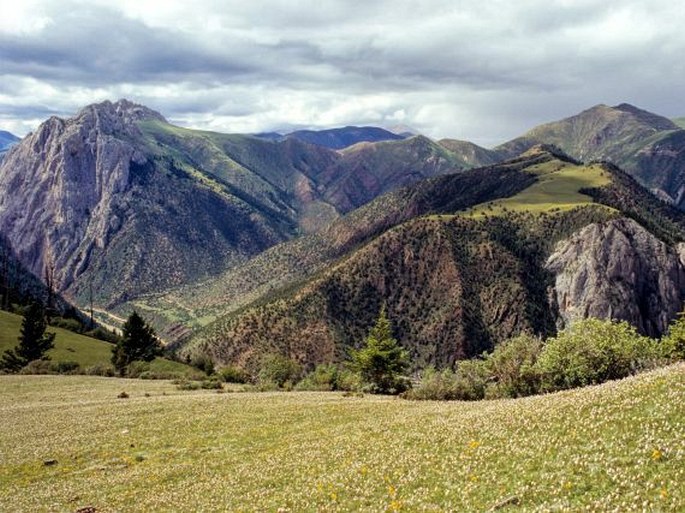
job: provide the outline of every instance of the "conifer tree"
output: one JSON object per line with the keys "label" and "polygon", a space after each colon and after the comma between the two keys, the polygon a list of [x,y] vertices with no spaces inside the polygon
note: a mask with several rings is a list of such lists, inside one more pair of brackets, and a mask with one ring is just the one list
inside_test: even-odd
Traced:
{"label": "conifer tree", "polygon": [[122,329],[122,338],[113,349],[112,359],[112,363],[123,377],[127,366],[134,361],[150,361],[162,353],[160,343],[154,331],[138,313],[134,311],[128,318]]}
{"label": "conifer tree", "polygon": [[48,350],[54,347],[54,343],[55,333],[45,333],[47,322],[44,308],[40,303],[34,302],[27,309],[22,322],[19,339],[19,344],[14,349],[6,350],[0,362],[0,367],[15,372],[19,370],[30,362],[36,360],[45,359],[49,359],[46,354]]}
{"label": "conifer tree", "polygon": [[409,359],[408,354],[393,337],[390,322],[387,316],[386,307],[383,305],[374,326],[370,331],[365,344],[361,349],[352,351],[352,366],[361,376],[363,381],[370,385],[370,390],[375,393],[399,393],[407,389],[407,382],[401,375],[409,367]]}

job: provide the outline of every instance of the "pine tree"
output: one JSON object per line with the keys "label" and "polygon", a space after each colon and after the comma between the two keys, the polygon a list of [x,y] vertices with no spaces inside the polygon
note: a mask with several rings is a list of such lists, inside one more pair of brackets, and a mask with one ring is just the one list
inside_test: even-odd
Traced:
{"label": "pine tree", "polygon": [[55,333],[45,333],[47,324],[44,307],[39,303],[34,302],[27,309],[22,322],[19,339],[19,343],[16,348],[5,351],[0,362],[0,367],[15,372],[19,370],[30,362],[36,360],[45,359],[49,359],[46,355],[47,351],[54,347],[54,343]]}
{"label": "pine tree", "polygon": [[370,331],[364,347],[352,352],[352,366],[361,376],[363,381],[371,386],[371,391],[377,393],[399,393],[407,389],[407,382],[402,377],[402,373],[409,367],[409,359],[408,354],[393,337],[390,322],[387,316],[385,305],[383,306],[374,326]]}
{"label": "pine tree", "polygon": [[113,349],[112,359],[112,363],[123,377],[127,366],[134,361],[151,361],[157,356],[161,354],[161,346],[153,328],[147,324],[143,318],[136,312],[134,311],[128,318],[122,329],[122,338]]}

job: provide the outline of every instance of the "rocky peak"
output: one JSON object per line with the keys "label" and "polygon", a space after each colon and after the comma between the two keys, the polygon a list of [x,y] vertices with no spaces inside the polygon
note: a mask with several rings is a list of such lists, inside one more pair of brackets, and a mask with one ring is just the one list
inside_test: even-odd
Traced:
{"label": "rocky peak", "polygon": [[672,121],[666,118],[644,110],[627,103],[622,103],[612,108],[614,109],[629,114],[641,122],[657,130],[676,130],[680,128]]}
{"label": "rocky peak", "polygon": [[673,248],[661,241],[634,221],[626,218],[620,218],[608,222],[591,224],[558,244],[555,251],[548,259],[546,268],[555,275],[554,295],[559,309],[561,327],[581,318],[592,317],[625,320],[638,327],[641,332],[653,336],[659,336],[665,332],[669,323],[681,309],[685,295],[685,268],[681,259],[682,247]]}

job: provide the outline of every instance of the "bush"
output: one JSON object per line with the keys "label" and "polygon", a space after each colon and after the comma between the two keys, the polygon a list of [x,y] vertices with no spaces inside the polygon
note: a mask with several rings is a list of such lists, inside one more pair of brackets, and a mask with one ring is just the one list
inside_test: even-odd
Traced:
{"label": "bush", "polygon": [[84,335],[100,340],[114,344],[118,343],[121,338],[116,332],[107,330],[107,329],[100,327],[95,328],[95,329],[85,332]]}
{"label": "bush", "polygon": [[178,380],[177,384],[176,382],[177,389],[185,391],[199,390],[200,388],[200,383],[195,381],[191,381],[183,379],[184,380]]}
{"label": "bush", "polygon": [[523,334],[506,341],[497,346],[491,354],[485,358],[489,382],[485,391],[487,398],[521,397],[534,394],[540,392],[541,376],[535,364],[542,350],[543,344],[541,339],[527,334]]}
{"label": "bush", "polygon": [[275,354],[264,356],[262,360],[258,377],[260,383],[272,382],[278,387],[284,388],[288,382],[291,388],[293,383],[297,382],[301,376],[302,370],[301,366],[295,361],[281,355]]}
{"label": "bush", "polygon": [[223,389],[223,383],[217,378],[212,378],[214,379],[209,379],[203,380],[200,384],[201,389],[218,390]]}
{"label": "bush", "polygon": [[136,360],[128,364],[125,369],[125,376],[129,378],[140,378],[143,373],[149,372],[150,368],[150,364],[147,362]]}
{"label": "bush", "polygon": [[608,380],[623,378],[640,370],[654,365],[658,359],[659,353],[654,341],[638,334],[635,329],[626,322],[604,321],[590,318],[576,322],[557,336],[548,340],[541,353],[536,366],[542,377],[542,390],[551,391],[602,383]]}
{"label": "bush", "polygon": [[218,372],[218,374],[224,382],[231,383],[237,383],[242,384],[246,383],[250,381],[250,375],[246,371],[241,368],[234,366],[228,366],[221,368]]}
{"label": "bush", "polygon": [[60,361],[52,364],[51,369],[55,372],[61,374],[76,374],[80,369],[80,364],[75,361]]}
{"label": "bush", "polygon": [[352,392],[360,392],[363,386],[363,383],[360,375],[352,370],[343,368],[339,370],[336,380],[336,384],[337,390]]}
{"label": "bush", "polygon": [[338,367],[333,364],[320,364],[310,373],[305,376],[295,387],[296,390],[309,391],[329,391],[338,390],[338,383],[337,383],[339,371]]}
{"label": "bush", "polygon": [[668,359],[677,360],[685,359],[685,312],[681,312],[676,320],[673,321],[669,327],[667,335],[661,339],[661,351],[662,356]]}
{"label": "bush", "polygon": [[115,370],[113,366],[105,364],[95,364],[84,369],[84,373],[87,375],[99,376],[108,377],[113,377],[115,374]]}
{"label": "bush", "polygon": [[83,333],[83,324],[79,321],[73,318],[56,317],[51,320],[51,326],[60,328],[77,333]]}
{"label": "bush", "polygon": [[203,372],[208,376],[212,375],[214,372],[214,364],[210,357],[204,354],[196,354],[190,359],[190,364]]}
{"label": "bush", "polygon": [[52,363],[48,360],[42,360],[34,360],[28,363],[27,365],[20,369],[19,373],[24,375],[31,374],[51,374],[55,373],[52,367]]}
{"label": "bush", "polygon": [[455,372],[448,368],[441,371],[430,369],[426,371],[419,385],[404,393],[403,397],[410,399],[427,400],[479,400],[484,398],[489,376],[486,362],[482,360],[465,360],[458,363]]}

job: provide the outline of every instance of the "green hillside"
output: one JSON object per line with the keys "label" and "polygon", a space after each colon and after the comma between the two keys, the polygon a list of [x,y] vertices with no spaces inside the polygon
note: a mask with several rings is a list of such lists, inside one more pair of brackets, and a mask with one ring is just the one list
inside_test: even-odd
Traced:
{"label": "green hillside", "polygon": [[[181,392],[168,383],[88,377],[0,376],[0,511],[75,511],[90,505],[98,511],[255,511],[476,512],[493,511],[570,511],[673,512],[685,510],[685,401],[685,365],[681,364],[623,380],[566,392],[520,399],[477,402],[412,402],[381,396],[352,398],[333,393],[217,394],[209,391]],[[130,394],[130,399],[116,399],[122,390]]]}
{"label": "green hillside", "polygon": [[[55,347],[47,353],[52,362],[77,362],[82,369],[97,365],[110,366],[113,345],[109,343],[56,327],[49,327],[47,331],[56,333]],[[0,354],[6,350],[14,348],[18,343],[18,338],[22,321],[22,316],[0,310]],[[163,358],[158,358],[150,364],[150,371],[162,373],[175,373],[184,374],[197,371],[186,365]]]}

